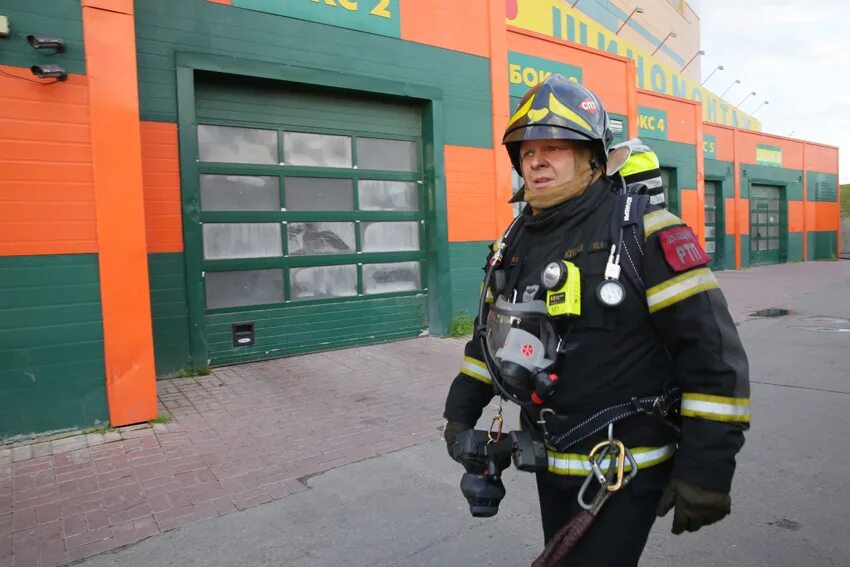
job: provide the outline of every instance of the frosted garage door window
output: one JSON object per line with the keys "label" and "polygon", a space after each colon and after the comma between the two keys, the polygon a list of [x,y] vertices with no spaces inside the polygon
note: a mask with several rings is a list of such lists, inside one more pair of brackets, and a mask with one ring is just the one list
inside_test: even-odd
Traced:
{"label": "frosted garage door window", "polygon": [[206,175],[200,175],[201,205],[203,211],[280,211],[279,181],[278,177],[264,176]]}
{"label": "frosted garage door window", "polygon": [[203,228],[204,259],[211,260],[246,258],[276,257],[282,255],[281,226],[277,223],[204,223]]}
{"label": "frosted garage door window", "polygon": [[358,169],[368,169],[413,172],[418,170],[417,148],[415,142],[407,141],[369,138],[357,138],[358,164]]}
{"label": "frosted garage door window", "polygon": [[283,279],[283,269],[267,269],[265,270],[252,270],[228,272],[207,272],[205,276],[206,304],[209,309],[276,303],[284,302]]}
{"label": "frosted garage door window", "polygon": [[351,137],[291,132],[283,133],[284,161],[286,165],[350,168],[352,164]]}
{"label": "frosted garage door window", "polygon": [[367,180],[361,180],[358,184],[359,206],[360,210],[369,211],[418,211],[418,195],[416,183],[410,182]]}
{"label": "frosted garage door window", "polygon": [[277,131],[208,125],[197,125],[199,159],[203,162],[216,162],[262,164],[278,164]]}
{"label": "frosted garage door window", "polygon": [[352,296],[357,295],[357,270],[355,265],[345,265],[341,266],[332,266],[301,268],[294,268],[290,270],[290,287],[293,300],[304,300]]}
{"label": "frosted garage door window", "polygon": [[355,252],[355,230],[353,222],[296,222],[287,224],[288,254],[293,255],[346,254]]}
{"label": "frosted garage door window", "polygon": [[288,177],[284,179],[285,193],[285,202],[287,211],[352,211],[354,207],[353,181],[349,179],[312,178]]}
{"label": "frosted garage door window", "polygon": [[365,264],[363,268],[363,285],[365,294],[372,294],[398,292],[421,289],[420,268],[419,262],[401,262],[397,263]]}
{"label": "frosted garage door window", "polygon": [[375,252],[408,251],[419,250],[419,223],[415,222],[361,222],[361,244],[363,252]]}

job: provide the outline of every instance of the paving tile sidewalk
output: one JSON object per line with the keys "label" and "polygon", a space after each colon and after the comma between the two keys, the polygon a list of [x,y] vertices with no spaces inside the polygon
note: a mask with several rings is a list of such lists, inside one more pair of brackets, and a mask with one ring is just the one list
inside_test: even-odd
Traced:
{"label": "paving tile sidewalk", "polygon": [[425,338],[215,369],[210,376],[159,381],[160,412],[173,416],[171,423],[137,425],[102,434],[80,435],[0,449],[0,566],[60,565],[128,544],[189,523],[266,503],[306,489],[300,478],[440,437],[441,409],[448,381],[461,364],[463,340]]}
{"label": "paving tile sidewalk", "polygon": [[[206,518],[215,517],[269,502],[306,489],[300,479],[346,464],[438,438],[442,424],[442,406],[447,388],[461,361],[463,340],[425,338],[215,369],[210,376],[159,381],[158,392],[161,413],[174,417],[170,423],[137,425],[103,433],[83,434],[0,449],[0,567],[60,565],[125,545]],[[776,266],[718,274],[736,320],[745,320],[753,309],[783,306],[792,296],[850,280],[850,261]]]}

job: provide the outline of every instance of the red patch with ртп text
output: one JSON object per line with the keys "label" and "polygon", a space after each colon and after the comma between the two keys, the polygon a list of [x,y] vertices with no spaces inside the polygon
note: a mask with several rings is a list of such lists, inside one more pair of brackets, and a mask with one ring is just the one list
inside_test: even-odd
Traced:
{"label": "red patch with \u0440\u0442\u043f text", "polygon": [[681,226],[659,232],[659,238],[667,263],[674,271],[679,272],[707,264],[711,259],[702,248],[691,228],[686,226]]}

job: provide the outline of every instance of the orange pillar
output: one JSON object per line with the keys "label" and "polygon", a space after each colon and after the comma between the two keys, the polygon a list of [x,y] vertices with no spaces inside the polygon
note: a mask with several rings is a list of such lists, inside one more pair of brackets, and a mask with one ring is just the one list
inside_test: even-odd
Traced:
{"label": "orange pillar", "polygon": [[802,222],[803,240],[803,261],[807,261],[807,234],[808,228],[807,224],[808,210],[809,205],[807,197],[807,158],[806,153],[807,145],[804,141],[802,144],[802,194],[803,218]]}
{"label": "orange pillar", "polygon": [[495,206],[495,219],[494,240],[508,227],[513,217],[513,208],[507,204],[512,195],[511,163],[501,143],[504,129],[509,119],[510,106],[507,37],[505,2],[492,0],[489,4],[489,39],[492,110],[491,117],[493,132],[494,161],[496,186],[494,190]]}
{"label": "orange pillar", "polygon": [[626,83],[625,88],[627,103],[627,119],[628,139],[634,138],[638,136],[638,113],[636,65],[633,59],[627,60],[626,75]]}
{"label": "orange pillar", "polygon": [[111,425],[118,426],[150,420],[157,416],[157,405],[145,231],[133,0],[81,0],[87,76],[89,85],[91,134],[101,295],[103,313],[106,387]]}
{"label": "orange pillar", "polygon": [[738,152],[738,129],[733,129],[733,161],[734,183],[734,204],[735,214],[734,218],[735,248],[735,265],[736,269],[740,270],[742,266],[742,255],[741,251],[742,235],[742,224],[741,220],[742,210],[740,168],[740,162]]}
{"label": "orange pillar", "polygon": [[702,105],[701,102],[693,105],[695,126],[696,172],[696,179],[698,202],[697,218],[698,230],[697,235],[702,246],[705,247],[705,209],[706,205],[705,201],[704,186],[705,176],[703,138]]}

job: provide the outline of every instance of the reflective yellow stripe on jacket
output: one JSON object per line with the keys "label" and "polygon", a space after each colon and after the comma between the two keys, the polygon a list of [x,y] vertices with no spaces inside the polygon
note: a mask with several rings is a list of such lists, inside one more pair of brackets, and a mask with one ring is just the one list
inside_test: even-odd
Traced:
{"label": "reflective yellow stripe on jacket", "polygon": [[645,214],[643,218],[644,226],[644,237],[645,241],[654,233],[658,231],[671,226],[683,224],[683,221],[678,217],[665,209],[662,209]]}
{"label": "reflective yellow stripe on jacket", "polygon": [[[585,476],[591,472],[590,462],[587,455],[575,453],[559,453],[547,449],[549,466],[548,471],[557,475],[570,476]],[[638,465],[639,470],[654,466],[670,459],[675,454],[675,446],[671,444],[659,447],[638,447],[630,449]],[[600,466],[603,470],[607,470],[609,463],[609,458],[604,458]],[[631,466],[627,459],[625,470],[631,470]]]}
{"label": "reflective yellow stripe on jacket", "polygon": [[717,421],[750,423],[750,403],[748,398],[739,398],[693,393],[683,393],[681,407],[681,416],[696,417]]}
{"label": "reflective yellow stripe on jacket", "polygon": [[720,287],[712,271],[708,267],[689,271],[665,281],[648,289],[646,293],[649,312],[654,313],[681,301],[698,293]]}
{"label": "reflective yellow stripe on jacket", "polygon": [[489,372],[484,362],[465,355],[460,372],[475,379],[488,384],[492,384],[492,380]]}

